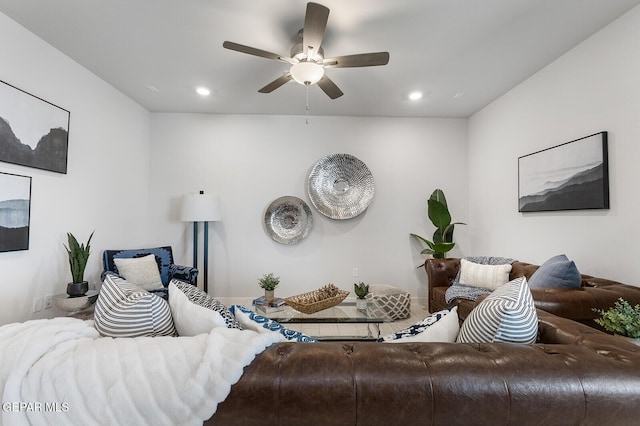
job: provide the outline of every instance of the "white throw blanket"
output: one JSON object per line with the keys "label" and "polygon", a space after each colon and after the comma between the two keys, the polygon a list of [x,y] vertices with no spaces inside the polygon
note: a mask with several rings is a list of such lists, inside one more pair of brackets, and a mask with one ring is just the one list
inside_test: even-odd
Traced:
{"label": "white throw blanket", "polygon": [[160,337],[116,338],[100,337],[92,322],[71,318],[57,318],[49,320],[37,320],[0,326],[0,382],[2,393],[1,425],[100,425],[183,425],[200,424],[214,414],[218,404],[226,398],[232,385],[240,379],[244,368],[262,351],[274,342],[282,340],[282,336],[276,333],[259,334],[253,331],[222,328],[215,328],[210,333],[191,337]]}

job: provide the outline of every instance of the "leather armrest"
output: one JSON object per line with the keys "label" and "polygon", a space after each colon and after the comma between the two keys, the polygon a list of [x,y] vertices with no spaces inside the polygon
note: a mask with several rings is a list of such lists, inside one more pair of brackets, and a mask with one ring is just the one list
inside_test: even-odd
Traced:
{"label": "leather armrest", "polygon": [[460,258],[447,258],[445,259],[427,259],[425,263],[425,267],[427,274],[430,288],[437,287],[447,287],[451,285],[455,279],[460,268]]}

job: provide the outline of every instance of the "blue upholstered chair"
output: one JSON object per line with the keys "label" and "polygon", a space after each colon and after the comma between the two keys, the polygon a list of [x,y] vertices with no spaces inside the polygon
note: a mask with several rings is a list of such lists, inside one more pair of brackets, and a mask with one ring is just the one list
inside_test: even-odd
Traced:
{"label": "blue upholstered chair", "polygon": [[103,253],[103,260],[104,270],[102,274],[102,278],[108,272],[119,274],[118,270],[114,262],[114,258],[134,258],[146,256],[150,254],[154,255],[158,266],[162,283],[165,289],[156,291],[156,293],[165,298],[167,294],[167,287],[171,279],[177,279],[195,285],[198,273],[198,268],[176,265],[173,262],[172,248],[169,245],[164,247],[159,247],[143,249],[113,250],[105,250]]}

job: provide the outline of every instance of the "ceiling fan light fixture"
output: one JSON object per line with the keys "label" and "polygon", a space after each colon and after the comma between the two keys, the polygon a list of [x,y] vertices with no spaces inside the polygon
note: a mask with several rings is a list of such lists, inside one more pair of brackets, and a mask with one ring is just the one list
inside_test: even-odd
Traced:
{"label": "ceiling fan light fixture", "polygon": [[415,91],[410,93],[409,92],[408,98],[413,101],[415,101],[419,100],[423,98],[423,93],[419,91]]}
{"label": "ceiling fan light fixture", "polygon": [[338,56],[325,59],[324,51],[321,45],[324,37],[330,11],[327,7],[314,2],[308,2],[305,13],[304,28],[297,32],[301,40],[291,48],[289,57],[260,49],[228,41],[223,41],[223,48],[255,56],[287,63],[290,70],[258,90],[259,93],[270,93],[292,80],[307,87],[317,83],[319,87],[330,99],[336,99],[342,96],[343,92],[325,73],[325,68],[353,68],[388,65],[389,59],[389,52],[377,52]]}
{"label": "ceiling fan light fixture", "polygon": [[324,75],[324,67],[316,63],[312,62],[304,61],[295,64],[291,66],[290,73],[294,80],[299,83],[305,85],[311,85],[317,83]]}

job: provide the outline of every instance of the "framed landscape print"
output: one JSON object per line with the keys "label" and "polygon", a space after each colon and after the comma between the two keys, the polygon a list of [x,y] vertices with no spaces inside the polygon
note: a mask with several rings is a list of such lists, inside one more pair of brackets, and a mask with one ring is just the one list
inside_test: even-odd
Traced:
{"label": "framed landscape print", "polygon": [[28,250],[29,246],[29,232],[31,189],[31,177],[9,174],[0,172],[0,252],[23,250]]}
{"label": "framed landscape print", "polygon": [[607,144],[607,131],[592,135],[520,157],[518,163],[519,212],[526,212],[589,209],[609,209],[608,151]]}
{"label": "framed landscape print", "polygon": [[0,161],[67,174],[67,164],[68,136],[70,115],[68,111],[21,90],[7,83],[0,81]]}

